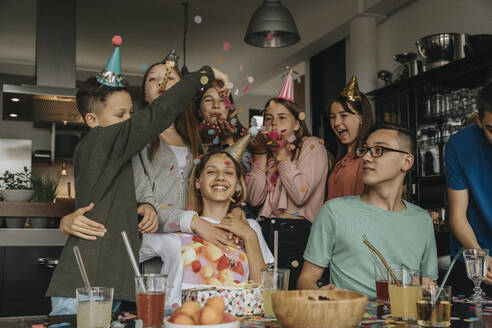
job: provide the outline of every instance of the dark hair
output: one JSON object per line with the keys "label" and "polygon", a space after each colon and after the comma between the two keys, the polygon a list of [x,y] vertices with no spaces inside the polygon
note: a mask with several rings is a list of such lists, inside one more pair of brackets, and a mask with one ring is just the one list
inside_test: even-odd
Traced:
{"label": "dark hair", "polygon": [[[200,117],[201,105],[201,101],[206,91],[212,88],[223,87],[223,82],[219,80],[212,80],[202,88],[199,94],[195,100],[196,117],[198,124],[201,124],[202,119]],[[235,125],[234,141],[237,141],[237,139],[241,138],[241,132],[244,127],[236,116],[237,121]],[[230,103],[234,105],[234,100],[231,93],[228,98]],[[235,110],[228,110],[227,120],[231,121],[230,120],[230,114]]]}
{"label": "dark hair", "polygon": [[[198,132],[198,126],[194,117],[194,111],[191,104],[187,104],[182,112],[178,116],[174,122],[177,132],[189,148],[193,158],[197,158],[202,152],[201,144],[202,144],[201,138]],[[160,61],[149,66],[144,75],[141,87],[141,107],[142,109],[149,104],[145,99],[145,90],[146,80],[152,68],[161,64],[166,65]],[[158,137],[151,142],[151,153],[153,158],[157,152],[160,144],[160,138]],[[172,68],[181,79],[182,75],[176,67]]]}
{"label": "dark hair", "polygon": [[406,140],[410,146],[410,153],[415,156],[416,152],[416,137],[412,131],[397,124],[386,122],[379,122],[372,126],[367,132],[363,140],[364,144],[370,135],[376,131],[384,129],[385,130],[392,130],[397,132],[399,138],[402,138]]}
{"label": "dark hair", "polygon": [[[344,97],[340,95],[333,101],[330,104],[329,109],[329,113],[331,113],[331,106],[336,102],[341,104],[345,112],[354,115],[361,115],[362,119],[362,124],[359,129],[359,133],[355,141],[355,147],[358,147],[362,145],[364,140],[363,139],[367,132],[372,126],[374,123],[371,103],[365,94],[361,93],[361,100],[351,101]],[[337,153],[336,160],[338,161],[346,155],[348,151],[347,146],[341,143],[337,137]]]}
{"label": "dark hair", "polygon": [[[298,108],[296,104],[290,101],[286,100],[282,98],[275,97],[268,100],[264,107],[265,109],[262,116],[266,116],[266,110],[272,100],[276,103],[283,105],[294,117],[298,121],[300,125],[300,129],[295,132],[296,139],[294,143],[296,147],[295,151],[291,152],[291,159],[293,159],[296,155],[300,153],[300,149],[302,148],[302,143],[306,137],[311,136],[309,129],[306,124],[304,120],[299,120],[299,115],[301,112]],[[269,156],[272,154],[270,152]],[[271,150],[268,151],[271,152]]]}
{"label": "dark hair", "polygon": [[129,92],[127,87],[115,87],[107,86],[102,84],[97,81],[96,77],[90,77],[84,82],[78,91],[76,95],[76,101],[77,107],[82,117],[85,122],[85,114],[94,112],[94,103],[99,102],[104,103],[109,95],[113,94],[115,92],[122,91]]}
{"label": "dark hair", "polygon": [[480,91],[477,97],[477,106],[480,119],[484,119],[483,118],[485,114],[485,111],[492,113],[492,82],[490,82],[484,86]]}
{"label": "dark hair", "polygon": [[195,187],[195,179],[200,177],[201,173],[212,156],[219,154],[222,154],[230,159],[234,165],[236,175],[239,182],[241,186],[241,192],[238,193],[238,195],[234,194],[235,199],[234,202],[231,202],[229,210],[235,207],[241,206],[241,203],[245,202],[246,198],[246,186],[242,172],[242,167],[227,151],[216,149],[206,153],[200,160],[199,164],[194,167],[191,175],[190,180],[188,194],[188,206],[192,206],[195,211],[200,214],[203,209],[203,200],[199,200],[200,197]]}

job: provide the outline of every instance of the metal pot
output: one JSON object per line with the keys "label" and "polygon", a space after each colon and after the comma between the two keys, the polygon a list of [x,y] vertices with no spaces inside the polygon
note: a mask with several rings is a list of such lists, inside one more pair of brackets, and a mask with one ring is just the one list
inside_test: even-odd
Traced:
{"label": "metal pot", "polygon": [[423,62],[417,58],[418,56],[416,53],[407,52],[403,53],[395,54],[393,57],[394,60],[401,64],[393,73],[393,77],[392,81],[394,82],[403,80],[411,77],[416,76],[425,71],[425,67]]}
{"label": "metal pot", "polygon": [[451,62],[464,58],[469,46],[468,35],[463,33],[441,33],[427,36],[420,39],[416,43],[419,54],[425,59],[428,67],[432,68],[444,65]]}

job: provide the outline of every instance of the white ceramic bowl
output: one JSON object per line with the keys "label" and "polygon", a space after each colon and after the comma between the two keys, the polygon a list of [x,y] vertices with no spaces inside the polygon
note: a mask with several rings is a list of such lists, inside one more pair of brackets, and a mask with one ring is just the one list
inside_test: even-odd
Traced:
{"label": "white ceramic bowl", "polygon": [[22,190],[6,189],[2,189],[4,190],[0,190],[0,192],[2,195],[3,199],[7,202],[28,202],[32,200],[34,195],[34,191],[32,190]]}
{"label": "white ceramic bowl", "polygon": [[169,322],[169,318],[166,318],[164,322],[164,327],[167,328],[188,328],[192,327],[207,328],[238,328],[240,327],[239,320],[234,321],[232,322],[214,325],[192,325],[194,326],[188,325],[182,325],[176,324]]}

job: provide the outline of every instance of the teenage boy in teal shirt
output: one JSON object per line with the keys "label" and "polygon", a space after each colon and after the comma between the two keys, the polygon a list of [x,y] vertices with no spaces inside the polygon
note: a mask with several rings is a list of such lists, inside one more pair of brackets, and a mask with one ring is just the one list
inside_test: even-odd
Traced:
{"label": "teenage boy in teal shirt", "polygon": [[[390,264],[400,264],[409,269],[420,269],[424,277],[436,280],[438,275],[436,246],[432,221],[427,212],[419,207],[401,199],[404,179],[406,174],[414,165],[415,139],[408,130],[396,125],[387,123],[378,123],[370,130],[363,147],[358,148],[356,152],[362,159],[363,182],[368,186],[368,192],[360,196],[337,198],[326,202],[314,222],[304,255],[305,261],[296,286],[300,289],[318,289],[317,283],[326,267],[330,268],[331,283],[340,288],[363,293],[372,298],[376,297],[374,265],[370,251],[363,242],[363,234],[383,255]],[[333,288],[332,284],[322,288]]]}

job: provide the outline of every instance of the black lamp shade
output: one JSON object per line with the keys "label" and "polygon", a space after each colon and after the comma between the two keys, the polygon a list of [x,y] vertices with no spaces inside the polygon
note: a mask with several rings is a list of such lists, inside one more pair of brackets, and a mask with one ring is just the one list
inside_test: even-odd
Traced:
{"label": "black lamp shade", "polygon": [[250,21],[244,40],[247,43],[253,46],[267,48],[277,48],[290,46],[298,42],[300,38],[295,22],[292,16],[285,6],[278,0],[264,0],[264,2],[254,13]]}

